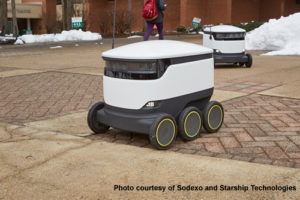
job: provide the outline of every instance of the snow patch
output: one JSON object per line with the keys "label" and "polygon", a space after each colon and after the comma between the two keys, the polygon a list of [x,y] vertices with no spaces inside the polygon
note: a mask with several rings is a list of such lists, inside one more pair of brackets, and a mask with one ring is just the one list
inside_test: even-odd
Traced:
{"label": "snow patch", "polygon": [[129,36],[128,39],[141,38],[143,36],[137,35],[132,35],[134,36]]}
{"label": "snow patch", "polygon": [[63,48],[62,46],[52,46],[54,47],[50,47],[50,49],[54,49]]}
{"label": "snow patch", "polygon": [[17,45],[21,45],[25,43],[20,39],[18,38],[14,44]]}
{"label": "snow patch", "polygon": [[300,55],[300,13],[296,13],[286,17],[282,17],[279,19],[270,19],[269,21],[258,28],[250,32],[246,36],[246,50],[271,50],[273,51],[262,55]]}
{"label": "snow patch", "polygon": [[102,39],[102,36],[98,33],[93,33],[89,31],[85,32],[81,30],[71,30],[69,31],[62,31],[62,33],[54,35],[54,34],[31,35],[26,35],[20,36],[15,44],[23,44],[19,41],[23,41],[25,43],[35,43],[52,42],[71,41],[83,41],[98,40]]}
{"label": "snow patch", "polygon": [[299,45],[296,44],[293,46],[289,48],[290,47],[285,48],[281,50],[268,52],[269,53],[266,53],[261,55],[267,56],[282,55],[300,55],[300,43],[297,44]]}

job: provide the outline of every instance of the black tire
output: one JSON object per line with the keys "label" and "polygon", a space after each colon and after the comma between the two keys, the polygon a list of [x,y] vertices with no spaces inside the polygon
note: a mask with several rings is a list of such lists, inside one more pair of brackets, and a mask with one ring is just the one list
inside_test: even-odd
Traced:
{"label": "black tire", "polygon": [[212,101],[208,103],[204,109],[203,114],[203,125],[207,132],[212,133],[217,132],[221,127],[223,123],[224,117],[224,110],[221,104],[222,103],[220,103],[216,101]]}
{"label": "black tire", "polygon": [[186,107],[181,113],[179,117],[178,123],[179,129],[179,135],[185,140],[190,141],[195,139],[199,137],[200,131],[203,123],[202,120],[202,115],[201,111],[198,108],[194,107]]}
{"label": "black tire", "polygon": [[246,67],[249,68],[252,66],[252,62],[253,62],[251,54],[246,54],[246,55],[248,58],[248,60],[246,64]]}
{"label": "black tire", "polygon": [[160,150],[165,150],[170,148],[174,142],[176,138],[177,130],[176,122],[174,118],[171,115],[167,114],[163,114],[157,118],[153,123],[150,129],[149,138],[150,142],[153,146],[154,147]]}
{"label": "black tire", "polygon": [[110,127],[97,121],[97,111],[101,110],[104,106],[104,104],[103,102],[99,102],[95,104],[90,108],[90,109],[88,113],[87,120],[89,128],[95,133],[105,133],[109,128]]}

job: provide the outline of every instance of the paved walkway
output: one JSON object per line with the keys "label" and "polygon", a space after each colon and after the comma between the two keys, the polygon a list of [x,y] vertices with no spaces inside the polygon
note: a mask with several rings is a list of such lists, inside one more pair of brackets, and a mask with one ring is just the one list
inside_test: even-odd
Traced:
{"label": "paved walkway", "polygon": [[[229,91],[241,94],[243,96],[223,102],[225,110],[225,122],[223,127],[218,134],[206,134],[204,131],[200,138],[192,142],[183,142],[179,137],[172,150],[182,153],[204,155],[268,164],[278,165],[292,167],[300,167],[300,100],[280,97],[274,97],[257,94],[259,93],[280,86],[280,84],[256,82],[250,82],[239,80],[232,80],[225,82],[220,82],[216,84],[216,92],[221,91]],[[50,71],[19,76],[11,76],[0,79],[0,121],[17,124],[21,124],[53,118],[64,115],[88,110],[94,103],[102,99],[102,80],[101,76],[97,76],[85,74]],[[95,135],[89,137],[93,139],[99,139],[118,143],[133,144],[139,146],[149,146],[148,138],[146,137],[114,130],[113,134]],[[3,68],[3,70],[9,71],[13,71],[16,69]]]}
{"label": "paved walkway", "polygon": [[[13,199],[21,199],[14,194],[21,188],[8,189],[25,176],[23,186],[28,189],[31,175],[35,173],[32,183],[45,182],[41,188],[35,187],[31,190],[43,197],[42,187],[47,191],[64,186],[50,181],[39,180],[37,172],[30,169],[43,168],[44,163],[53,162],[60,166],[61,160],[55,161],[60,155],[71,154],[75,160],[70,160],[58,169],[57,174],[68,172],[63,169],[70,169],[70,173],[75,170],[77,175],[83,172],[74,166],[84,167],[83,163],[89,162],[98,167],[97,162],[84,158],[84,154],[93,157],[87,152],[92,151],[96,152],[98,148],[107,148],[99,153],[107,159],[111,156],[117,160],[117,155],[108,154],[107,151],[115,148],[116,154],[128,151],[132,152],[128,159],[136,158],[141,152],[153,154],[153,159],[140,158],[153,168],[158,163],[165,165],[164,161],[156,161],[160,156],[166,154],[173,158],[177,157],[182,162],[186,162],[185,157],[191,156],[193,161],[188,160],[203,169],[201,161],[209,163],[214,170],[217,164],[221,166],[225,163],[227,167],[237,170],[248,169],[247,173],[251,173],[252,168],[265,173],[283,169],[289,171],[288,178],[295,177],[295,172],[291,168],[300,168],[300,57],[290,56],[262,57],[256,52],[252,52],[254,59],[254,65],[251,69],[228,66],[218,66],[215,70],[215,90],[213,99],[221,101],[225,109],[225,123],[218,133],[209,134],[204,131],[197,140],[190,142],[184,142],[178,137],[171,151],[155,151],[149,143],[147,136],[112,129],[106,134],[93,135],[86,125],[86,115],[89,108],[96,102],[103,100],[102,89],[103,62],[100,58],[101,52],[110,48],[107,44],[102,45],[90,43],[77,46],[69,44],[60,49],[51,49],[44,47],[17,47],[13,49],[6,47],[0,49],[0,63],[0,139],[0,165],[6,170],[0,171],[0,182],[5,181],[5,188],[0,187],[0,199],[3,199],[3,191],[8,191]],[[68,152],[76,151],[82,162],[75,164],[76,155]],[[188,38],[187,41],[200,43],[198,39]],[[97,176],[102,179],[109,180],[107,184],[113,184],[112,180]],[[223,174],[229,181],[231,173]],[[135,181],[128,181],[128,177],[122,183],[127,184]],[[272,168],[272,165],[290,168]],[[244,174],[238,173],[240,177],[246,178]],[[126,170],[134,167],[128,164]],[[23,176],[23,169],[29,170],[25,174]],[[205,176],[206,169],[199,178]],[[296,184],[294,179],[288,184]],[[175,181],[185,180],[177,177]],[[222,176],[221,171],[215,176]],[[167,166],[171,167],[169,158]],[[73,195],[67,194],[63,197],[69,197]],[[217,197],[208,195],[209,199]],[[252,163],[265,164],[269,165],[257,165]],[[137,171],[135,175],[142,176]],[[79,178],[82,184],[84,178]],[[78,184],[75,188],[80,191]],[[280,199],[287,199],[280,195]],[[249,181],[258,181],[250,178]],[[104,162],[99,165],[106,166]],[[234,168],[236,164],[241,167]],[[51,163],[46,169],[51,168]],[[28,192],[27,199],[31,196]],[[74,191],[68,187],[68,191]]]}

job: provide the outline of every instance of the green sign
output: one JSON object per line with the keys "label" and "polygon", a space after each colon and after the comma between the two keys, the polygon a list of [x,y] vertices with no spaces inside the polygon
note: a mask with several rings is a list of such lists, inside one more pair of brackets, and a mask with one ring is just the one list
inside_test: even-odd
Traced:
{"label": "green sign", "polygon": [[32,30],[28,29],[23,29],[22,31],[22,35],[32,35],[33,34]]}
{"label": "green sign", "polygon": [[192,22],[192,26],[196,28],[200,25],[201,21],[201,19],[196,17],[195,16]]}
{"label": "green sign", "polygon": [[82,17],[73,17],[72,20],[72,28],[82,28]]}

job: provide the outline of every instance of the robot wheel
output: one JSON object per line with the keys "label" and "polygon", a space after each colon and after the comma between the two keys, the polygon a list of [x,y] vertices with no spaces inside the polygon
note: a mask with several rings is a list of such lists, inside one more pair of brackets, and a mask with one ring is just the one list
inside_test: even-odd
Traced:
{"label": "robot wheel", "polygon": [[190,141],[195,139],[199,137],[200,131],[202,127],[202,114],[200,110],[198,108],[194,107],[186,107],[181,113],[179,117],[178,123],[179,125],[179,135],[185,140]]}
{"label": "robot wheel", "polygon": [[168,114],[163,114],[155,120],[154,121],[150,130],[149,137],[150,142],[154,147],[158,149],[163,150],[169,149],[172,145],[176,138],[177,132],[177,128],[175,119],[170,115]]}
{"label": "robot wheel", "polygon": [[103,124],[97,121],[97,111],[103,109],[104,105],[104,103],[103,102],[99,102],[95,104],[90,108],[90,109],[88,113],[87,120],[89,128],[95,133],[105,133],[109,128],[109,126]]}
{"label": "robot wheel", "polygon": [[204,128],[210,133],[214,133],[218,131],[221,127],[223,123],[224,117],[224,111],[223,107],[220,102],[214,101],[212,101],[208,103],[204,109],[203,114],[204,114],[203,124]]}

